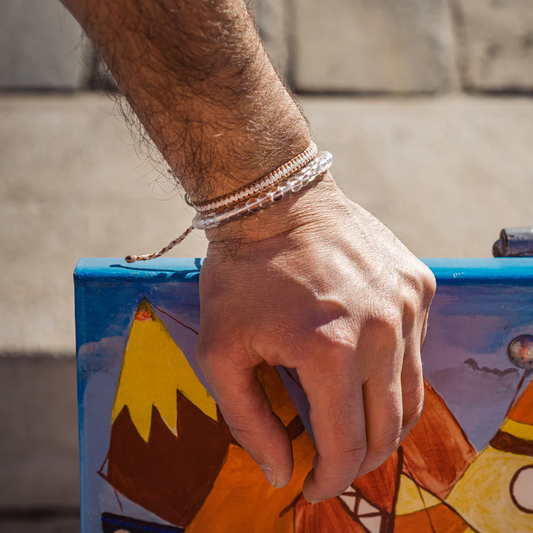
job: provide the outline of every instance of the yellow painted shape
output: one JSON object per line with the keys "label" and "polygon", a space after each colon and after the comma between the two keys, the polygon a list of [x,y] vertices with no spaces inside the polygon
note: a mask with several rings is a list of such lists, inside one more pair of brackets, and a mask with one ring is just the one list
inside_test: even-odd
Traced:
{"label": "yellow painted shape", "polygon": [[409,514],[432,507],[441,503],[441,501],[433,495],[421,487],[417,486],[415,482],[403,473],[400,478],[400,483],[397,501],[395,509],[395,515],[405,515]]}
{"label": "yellow painted shape", "polygon": [[205,388],[197,378],[180,348],[176,345],[165,326],[147,302],[143,301],[138,308],[150,313],[151,318],[143,321],[134,320],[124,354],[117,392],[112,413],[113,422],[126,405],[131,418],[140,435],[146,442],[149,438],[152,414],[152,406],[155,406],[165,423],[173,433],[177,436],[177,401],[176,390],[180,392],[213,420],[217,420],[216,404]]}
{"label": "yellow painted shape", "polygon": [[293,441],[293,448],[295,469],[290,483],[282,489],[275,489],[268,483],[261,470],[245,450],[231,444],[227,459],[206,501],[187,529],[187,533],[294,533],[294,508],[290,510],[280,517],[280,513],[294,502],[295,498],[301,493],[303,482],[312,465],[315,449],[308,434],[305,432]]}
{"label": "yellow painted shape", "polygon": [[477,531],[484,533],[521,532],[519,533],[533,532],[533,514],[524,513],[515,506],[510,496],[510,483],[513,476],[518,470],[524,466],[533,464],[533,457],[518,455],[500,451],[489,446],[478,455],[452,490],[446,501],[450,505]]}
{"label": "yellow painted shape", "polygon": [[519,422],[509,419],[507,419],[501,427],[502,431],[506,432],[512,435],[525,440],[533,441],[533,426]]}

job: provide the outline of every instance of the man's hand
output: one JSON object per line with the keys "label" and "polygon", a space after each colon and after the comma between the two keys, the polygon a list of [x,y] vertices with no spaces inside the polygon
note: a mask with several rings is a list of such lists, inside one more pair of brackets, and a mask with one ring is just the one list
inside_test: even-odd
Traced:
{"label": "man's hand", "polygon": [[[319,454],[315,467],[305,482],[304,495],[313,502],[340,494],[356,476],[374,469],[392,453],[421,414],[423,397],[420,350],[435,283],[432,274],[383,225],[363,209],[347,200],[329,177],[303,192],[251,217],[209,232],[210,243],[200,282],[202,312],[198,352],[199,359],[232,432],[278,487],[288,483],[292,470],[291,446],[284,428],[273,412],[254,374],[254,367],[263,360],[270,364],[296,368],[311,405],[311,419]],[[96,45],[130,105],[188,194],[196,201],[215,198],[241,188],[282,165],[309,146],[310,135],[306,120],[273,69],[243,0],[150,0],[62,0]]]}
{"label": "man's hand", "polygon": [[309,400],[311,421],[318,451],[316,464],[304,483],[304,496],[314,502],[339,495],[354,479],[378,467],[395,450],[418,419],[423,407],[423,386],[420,353],[427,325],[427,313],[436,288],[434,276],[386,227],[364,209],[346,198],[329,176],[310,190],[282,202],[254,217],[211,231],[208,253],[200,275],[201,323],[197,357],[235,438],[261,466],[276,488],[289,483],[293,466],[291,445],[285,428],[273,411],[253,371],[261,361],[296,369]]}

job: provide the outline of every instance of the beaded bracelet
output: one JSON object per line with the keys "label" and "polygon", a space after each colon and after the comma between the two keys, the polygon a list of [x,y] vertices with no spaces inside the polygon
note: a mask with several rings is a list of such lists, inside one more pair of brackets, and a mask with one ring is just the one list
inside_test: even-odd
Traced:
{"label": "beaded bracelet", "polygon": [[187,195],[185,195],[185,201],[198,212],[206,212],[215,210],[244,200],[270,187],[274,186],[289,175],[297,171],[306,165],[317,156],[318,150],[315,143],[312,141],[308,148],[294,158],[267,175],[248,185],[232,193],[227,194],[211,200],[199,202],[195,202]]}
{"label": "beaded bracelet", "polygon": [[[283,199],[286,195],[298,192],[327,171],[332,166],[332,154],[324,150],[316,155],[313,160],[298,170],[286,171],[284,178],[277,178],[273,187],[270,183],[270,189],[265,191],[268,176],[274,175],[276,171],[236,193],[240,196],[240,200],[230,202],[228,198],[232,196],[223,197],[207,204],[213,210],[212,204],[218,203],[219,209],[208,213],[201,211],[192,204],[197,210],[197,214],[193,219],[192,224],[182,235],[157,252],[140,256],[129,255],[124,259],[129,263],[154,259],[163,255],[185,239],[194,229],[204,230],[218,227],[222,224],[259,211],[272,205]],[[307,149],[312,151],[312,145]],[[260,189],[258,183],[262,184]]]}
{"label": "beaded bracelet", "polygon": [[269,190],[238,204],[234,207],[230,207],[221,212],[213,212],[206,215],[199,212],[193,219],[192,226],[196,229],[204,230],[218,227],[223,223],[231,221],[243,216],[254,213],[271,205],[278,202],[287,194],[298,192],[304,187],[308,185],[320,175],[330,168],[332,163],[332,155],[328,152],[320,152],[318,156],[312,162],[280,184],[273,187]]}

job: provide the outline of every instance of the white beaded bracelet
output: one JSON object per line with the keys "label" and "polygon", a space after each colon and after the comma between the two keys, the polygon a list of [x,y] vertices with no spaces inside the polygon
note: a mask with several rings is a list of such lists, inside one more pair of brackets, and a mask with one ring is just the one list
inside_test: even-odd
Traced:
{"label": "white beaded bracelet", "polygon": [[282,183],[273,187],[268,191],[263,192],[258,195],[240,203],[221,212],[213,212],[206,214],[199,213],[193,218],[192,225],[195,229],[199,229],[203,230],[215,228],[222,224],[258,211],[278,202],[287,194],[298,192],[304,187],[308,185],[320,175],[330,168],[332,163],[332,155],[328,152],[320,152],[318,156],[310,163],[295,174],[291,176]]}
{"label": "white beaded bracelet", "polygon": [[[125,258],[126,262],[131,263],[154,259],[163,255],[185,239],[194,228],[204,230],[218,227],[222,224],[259,211],[278,202],[288,194],[299,192],[303,188],[307,186],[329,169],[332,164],[332,154],[324,150],[316,155],[313,160],[295,172],[294,170],[285,172],[285,179],[279,177],[273,186],[269,183],[270,189],[265,191],[266,178],[276,173],[277,171],[239,191],[240,200],[233,200],[230,204],[226,197],[204,204],[210,207],[211,212],[206,214],[205,209],[201,211],[193,204],[197,212],[190,227],[179,237],[157,252],[140,256],[130,255]],[[214,206],[218,202],[218,210],[213,212]],[[258,183],[263,183],[262,188],[256,188]],[[315,148],[314,143],[308,150]]]}
{"label": "white beaded bracelet", "polygon": [[195,202],[187,195],[185,195],[186,202],[198,212],[207,212],[231,205],[237,202],[242,201],[266,189],[275,185],[291,174],[297,171],[306,165],[316,157],[318,153],[317,145],[312,141],[307,149],[294,158],[267,175],[248,185],[232,193],[204,202]]}

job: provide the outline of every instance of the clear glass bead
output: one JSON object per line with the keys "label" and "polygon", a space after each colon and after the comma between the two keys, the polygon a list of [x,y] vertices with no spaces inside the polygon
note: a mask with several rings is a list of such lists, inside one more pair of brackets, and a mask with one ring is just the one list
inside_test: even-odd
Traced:
{"label": "clear glass bead", "polygon": [[272,200],[270,194],[266,192],[263,193],[262,193],[257,197],[257,201],[261,204],[261,208],[266,208],[270,206],[272,202]]}
{"label": "clear glass bead", "polygon": [[290,186],[290,190],[293,192],[298,192],[302,189],[303,185],[302,180],[301,178],[294,178]]}
{"label": "clear glass bead", "polygon": [[225,217],[225,221],[229,222],[230,221],[235,220],[237,217],[235,208],[228,207],[224,212]]}
{"label": "clear glass bead", "polygon": [[202,223],[205,228],[208,229],[217,227],[219,224],[218,220],[217,220],[216,216],[212,215],[210,215],[202,219]]}
{"label": "clear glass bead", "polygon": [[220,224],[226,222],[226,215],[225,210],[224,212],[220,212],[215,214],[215,217],[218,223]]}
{"label": "clear glass bead", "polygon": [[283,196],[287,195],[285,194],[289,194],[292,192],[291,187],[291,186],[286,183],[279,186],[282,192]]}
{"label": "clear glass bead", "polygon": [[248,207],[246,202],[243,201],[236,205],[236,212],[237,212],[239,216],[245,216],[250,213],[250,211]]}
{"label": "clear glass bead", "polygon": [[300,173],[298,173],[288,179],[285,184],[290,189],[299,182],[298,175]]}
{"label": "clear glass bead", "polygon": [[200,218],[199,214],[196,214],[192,221],[192,224],[195,229],[203,229],[202,224],[201,226]]}
{"label": "clear glass bead", "polygon": [[269,194],[273,203],[279,202],[283,197],[284,195],[284,191],[279,187],[272,187],[274,188],[270,189]]}
{"label": "clear glass bead", "polygon": [[287,179],[286,183],[290,188],[297,180],[297,175],[299,174],[297,174]]}
{"label": "clear glass bead", "polygon": [[247,206],[250,213],[255,213],[261,210],[261,202],[256,198],[251,198],[246,202],[246,206]]}
{"label": "clear glass bead", "polygon": [[[193,220],[193,226],[198,229],[208,229],[216,227],[225,222],[233,220],[249,214],[257,212],[262,208],[269,207],[272,203],[279,202],[284,196],[293,192],[297,192],[306,186],[331,167],[332,161],[332,155],[328,152],[320,152],[313,160],[309,162],[280,185],[274,186],[266,192],[256,193],[257,195],[242,201],[234,206],[226,208],[223,212],[197,213]],[[292,166],[296,168],[297,164]]]}
{"label": "clear glass bead", "polygon": [[331,153],[327,152],[322,152],[321,155],[322,156],[318,161],[319,168],[323,170],[327,170],[331,165],[332,161],[332,157]]}

